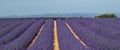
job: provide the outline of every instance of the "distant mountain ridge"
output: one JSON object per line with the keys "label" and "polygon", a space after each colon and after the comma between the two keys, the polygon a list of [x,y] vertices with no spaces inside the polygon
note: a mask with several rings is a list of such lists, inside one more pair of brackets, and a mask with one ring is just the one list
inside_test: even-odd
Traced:
{"label": "distant mountain ridge", "polygon": [[[51,17],[63,17],[67,18],[72,17],[80,17],[81,16],[87,18],[93,18],[98,15],[99,15],[101,14],[93,13],[45,13],[47,14],[34,15],[28,15],[20,16],[16,15],[8,16],[0,16],[0,18],[35,18],[48,17],[48,18]],[[114,14],[118,17],[120,17],[120,13],[116,13]]]}
{"label": "distant mountain ridge", "polygon": [[79,16],[87,17],[91,17],[96,15],[97,14],[89,13],[59,13],[51,14],[53,13],[49,14],[48,12],[48,14],[36,15],[30,15],[30,17],[34,16],[37,17],[41,16],[42,17],[81,17]]}

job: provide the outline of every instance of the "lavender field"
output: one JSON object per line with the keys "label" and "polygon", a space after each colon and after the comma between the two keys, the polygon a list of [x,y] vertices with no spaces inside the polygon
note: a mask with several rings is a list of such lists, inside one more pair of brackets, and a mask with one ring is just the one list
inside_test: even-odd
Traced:
{"label": "lavender field", "polygon": [[48,19],[43,19],[45,18],[38,19],[34,18],[30,19],[25,18],[21,19],[13,19],[15,18],[2,19],[1,17],[0,22],[0,50],[120,50],[120,19],[118,18],[70,18],[72,19],[67,18],[63,19],[59,18],[53,19],[52,18]]}

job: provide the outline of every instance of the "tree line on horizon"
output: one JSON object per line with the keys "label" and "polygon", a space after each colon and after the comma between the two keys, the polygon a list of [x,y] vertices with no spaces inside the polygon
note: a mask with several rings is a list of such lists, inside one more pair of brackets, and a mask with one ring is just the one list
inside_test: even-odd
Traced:
{"label": "tree line on horizon", "polygon": [[[93,18],[116,18],[118,17],[114,14],[100,14],[102,15],[98,15]],[[78,17],[81,18],[85,18],[82,16]]]}

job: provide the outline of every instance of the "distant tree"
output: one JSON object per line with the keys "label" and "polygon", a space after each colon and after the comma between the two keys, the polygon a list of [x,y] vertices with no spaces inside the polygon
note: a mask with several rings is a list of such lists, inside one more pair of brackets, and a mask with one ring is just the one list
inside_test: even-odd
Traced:
{"label": "distant tree", "polygon": [[61,18],[63,20],[66,18]]}
{"label": "distant tree", "polygon": [[83,18],[81,15],[79,18]]}
{"label": "distant tree", "polygon": [[94,17],[96,18],[116,18],[118,17],[114,14],[102,14],[100,15]]}
{"label": "distant tree", "polygon": [[34,19],[40,20],[42,18],[36,18]]}
{"label": "distant tree", "polygon": [[57,18],[53,18],[53,20],[57,20]]}
{"label": "distant tree", "polygon": [[45,20],[48,20],[50,18],[45,18]]}

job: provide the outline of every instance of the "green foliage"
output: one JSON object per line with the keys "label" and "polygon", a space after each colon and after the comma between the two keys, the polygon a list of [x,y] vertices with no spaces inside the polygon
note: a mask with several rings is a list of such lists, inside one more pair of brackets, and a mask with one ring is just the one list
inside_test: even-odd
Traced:
{"label": "green foliage", "polygon": [[79,18],[83,18],[81,15]]}
{"label": "green foliage", "polygon": [[57,18],[53,18],[53,20],[57,20]]}
{"label": "green foliage", "polygon": [[66,18],[61,18],[63,20]]}
{"label": "green foliage", "polygon": [[102,14],[100,15],[94,17],[96,18],[116,18],[118,17],[114,14]]}

